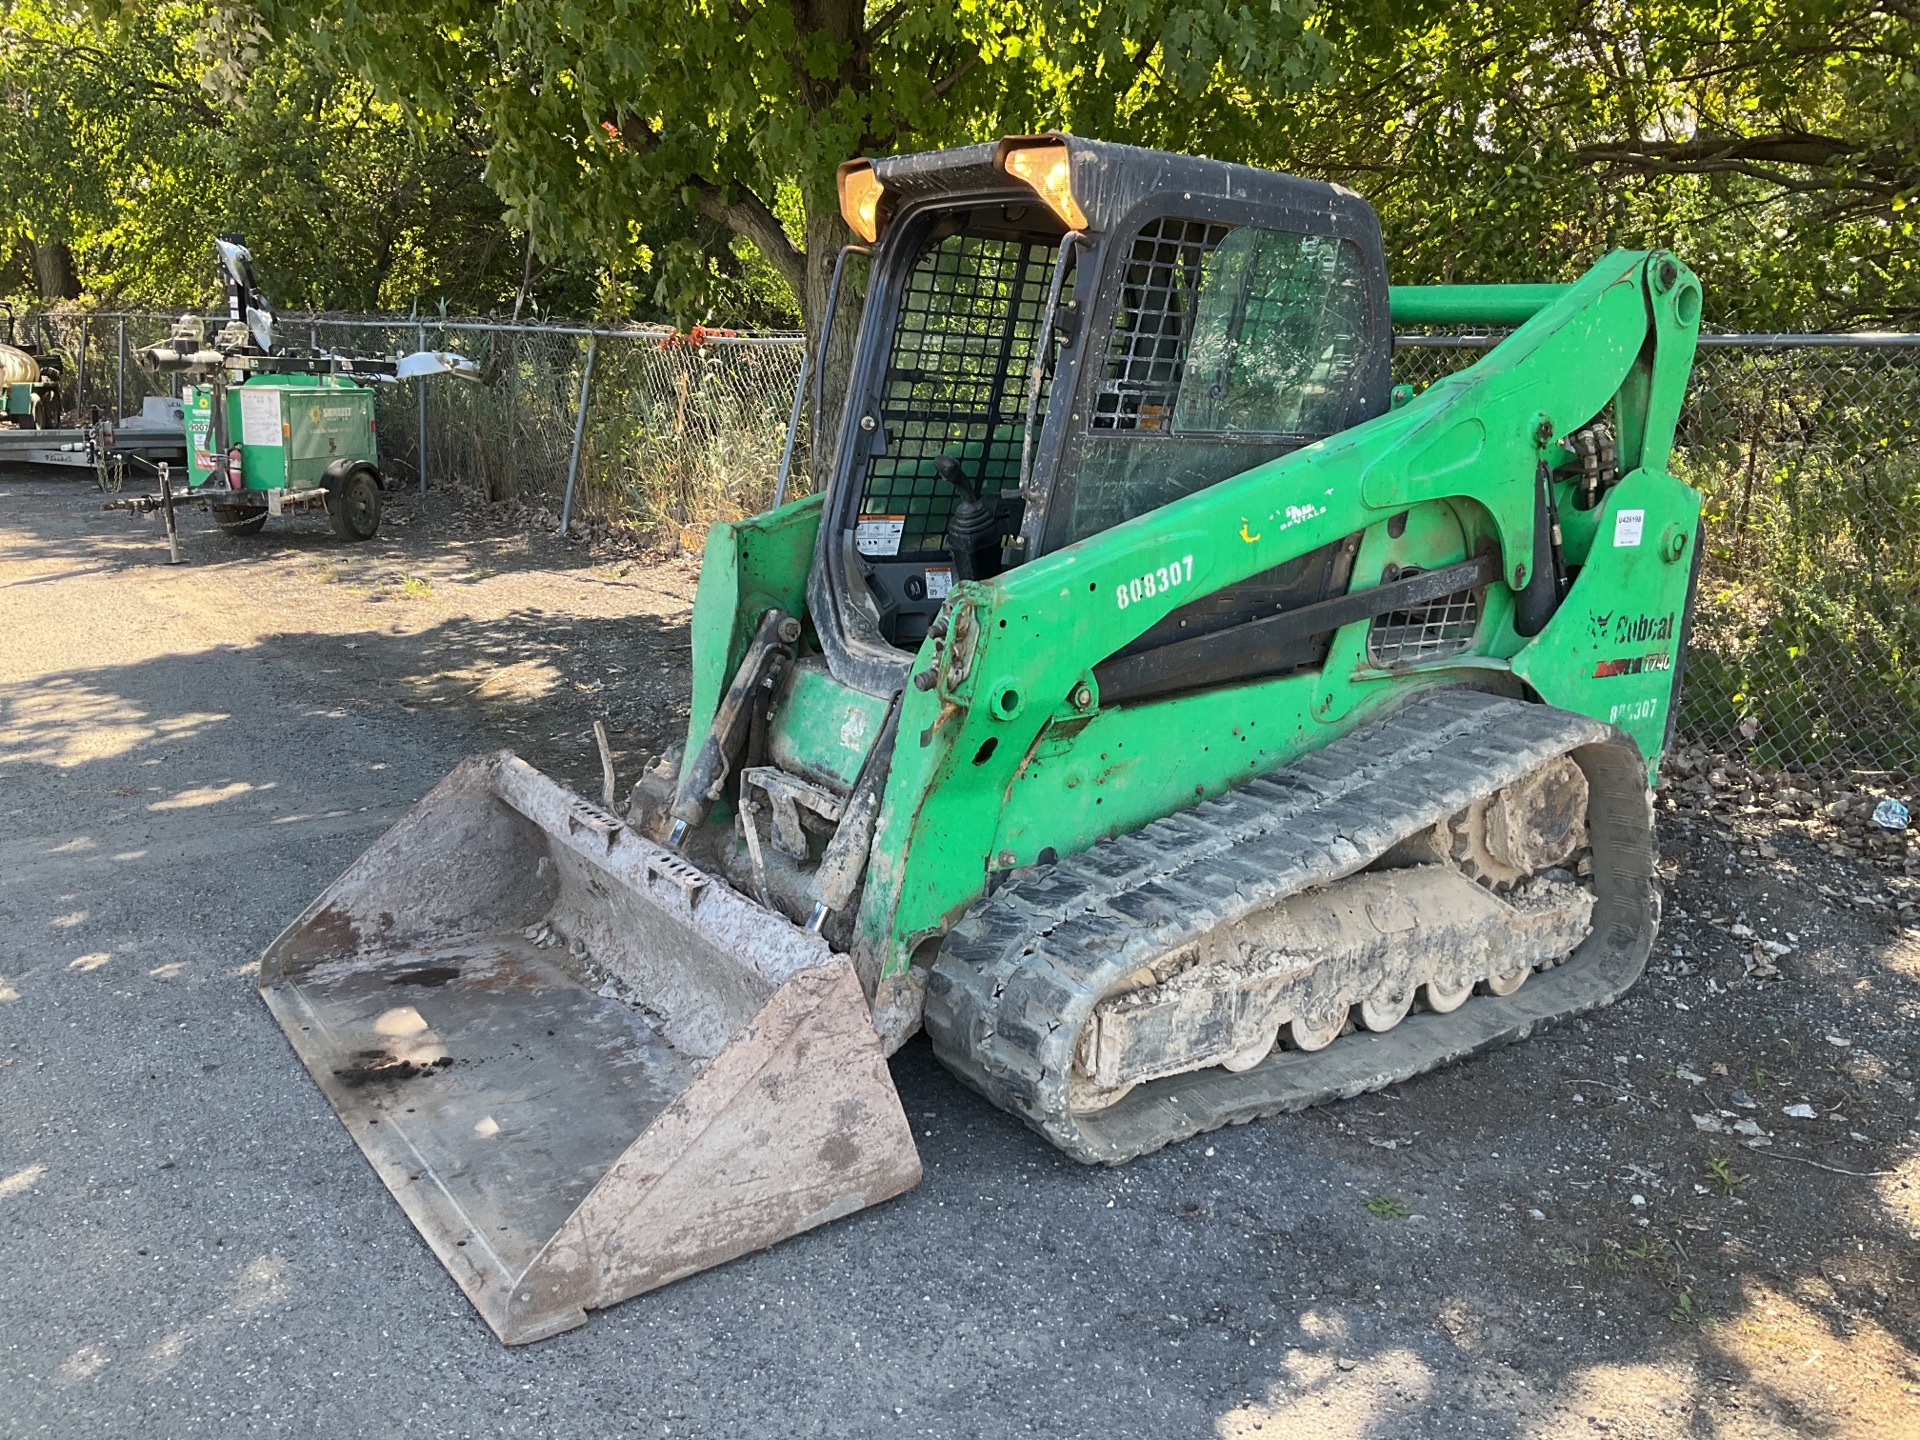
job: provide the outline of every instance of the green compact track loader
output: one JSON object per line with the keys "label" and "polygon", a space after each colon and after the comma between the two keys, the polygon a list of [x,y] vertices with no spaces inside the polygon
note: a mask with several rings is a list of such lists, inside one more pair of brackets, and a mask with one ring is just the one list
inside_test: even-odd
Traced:
{"label": "green compact track loader", "polygon": [[[1376,214],[1344,187],[1054,134],[843,166],[841,203],[872,267],[823,492],[711,532],[692,618],[695,678],[685,753],[653,765],[620,813],[568,792],[507,752],[467,760],[356,863],[263,956],[262,993],[362,1149],[501,1339],[535,1340],[615,1301],[884,1200],[916,1183],[920,1163],[884,1058],[919,1028],[964,1083],[1079,1160],[1114,1164],[1198,1133],[1383,1087],[1615,1000],[1640,976],[1659,918],[1650,786],[1671,726],[1699,545],[1699,496],[1666,469],[1701,317],[1700,283],[1671,253],[1613,252],[1573,284],[1390,288]],[[1476,364],[1413,394],[1390,383],[1393,322],[1511,328]]]}

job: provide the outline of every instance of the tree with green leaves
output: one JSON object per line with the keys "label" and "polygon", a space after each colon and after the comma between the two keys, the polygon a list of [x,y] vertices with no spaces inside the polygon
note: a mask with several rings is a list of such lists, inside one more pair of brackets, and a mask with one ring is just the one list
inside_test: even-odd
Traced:
{"label": "tree with green leaves", "polygon": [[[938,146],[1041,127],[1072,124],[1180,145],[1201,136],[1249,95],[1300,91],[1321,74],[1327,49],[1311,28],[1312,0],[1233,6],[1177,0],[981,0],[955,5],[853,0],[725,0],[691,5],[650,0],[263,0],[228,12],[238,25],[258,14],[275,33],[302,31],[333,61],[429,121],[471,94],[493,134],[487,176],[544,251],[586,250],[619,265],[673,213],[698,215],[742,242],[792,290],[809,330],[818,327],[837,250],[850,238],[838,214],[833,172],[848,157]],[[712,278],[711,249],[684,233],[649,254],[661,297],[684,313],[698,310]]]}
{"label": "tree with green leaves", "polygon": [[203,228],[238,228],[258,237],[264,270],[289,277],[284,303],[403,306],[435,292],[457,305],[506,308],[532,284],[565,310],[817,327],[835,254],[845,241],[832,184],[840,160],[1056,127],[1343,180],[1380,209],[1397,280],[1567,278],[1611,245],[1672,244],[1706,277],[1710,321],[1785,328],[1909,322],[1920,310],[1911,206],[1920,190],[1920,95],[1913,0],[1393,0],[1284,0],[1262,5],[1160,0],[714,0],[693,5],[636,0],[102,0],[15,0],[0,33],[0,232],[47,289],[167,297],[186,273],[202,286]]}
{"label": "tree with green leaves", "polygon": [[207,47],[209,6],[196,0],[165,0],[97,15],[57,0],[14,0],[0,20],[0,246],[13,252],[16,283],[44,301],[78,298],[172,307],[207,304],[220,293],[210,247],[213,234],[234,230],[249,237],[270,295],[286,308],[401,308],[437,292],[460,309],[509,302],[522,275],[523,247],[482,175],[488,139],[471,107],[453,110],[432,130],[419,126],[363,82],[320,64],[310,48],[251,33],[222,58]]}
{"label": "tree with green leaves", "polygon": [[1398,278],[1416,281],[1570,279],[1609,246],[1667,244],[1683,252],[1704,279],[1710,322],[1742,328],[1811,328],[1912,322],[1920,313],[1920,249],[1914,244],[1913,205],[1920,192],[1920,8],[1901,0],[1730,0],[1708,7],[1682,0],[1414,0],[1332,0],[1319,21],[1338,61],[1333,79],[1306,95],[1262,97],[1246,116],[1248,127],[1266,134],[1266,160],[1354,185],[1380,208]]}
{"label": "tree with green leaves", "polygon": [[[1916,190],[1920,95],[1915,63],[1915,7],[1906,0],[1603,0],[1287,0],[1265,6],[1150,0],[977,0],[951,5],[824,0],[666,5],[653,0],[513,0],[227,0],[229,16],[262,16],[277,34],[305,33],[334,62],[428,120],[472,95],[491,135],[488,178],[545,251],[590,253],[655,277],[655,300],[688,314],[712,291],[716,229],[792,290],[810,327],[818,323],[834,252],[845,239],[831,192],[834,166],[851,155],[933,147],[1052,126],[1342,179],[1370,196],[1383,213],[1399,279],[1522,279],[1572,275],[1609,245],[1667,243],[1683,249],[1708,278],[1712,319],[1743,324],[1846,324],[1909,318],[1920,308],[1909,207]],[[676,216],[682,230],[636,254]]]}

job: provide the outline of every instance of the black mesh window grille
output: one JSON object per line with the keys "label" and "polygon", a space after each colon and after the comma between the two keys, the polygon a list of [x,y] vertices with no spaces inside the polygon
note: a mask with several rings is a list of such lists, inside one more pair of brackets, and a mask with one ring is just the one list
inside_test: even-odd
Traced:
{"label": "black mesh window grille", "polygon": [[[885,451],[869,457],[856,545],[873,559],[944,554],[944,532],[957,496],[938,476],[934,464],[943,453],[953,455],[989,494],[1017,485],[1031,365],[1058,248],[1048,241],[951,234],[928,244],[914,265],[903,295],[879,407]],[[1071,297],[1069,276],[1061,301]]]}
{"label": "black mesh window grille", "polygon": [[1089,421],[1094,431],[1164,432],[1169,428],[1187,357],[1205,256],[1223,241],[1232,227],[1164,216],[1146,225],[1135,239],[1116,314],[1104,372]]}
{"label": "black mesh window grille", "polygon": [[[1385,669],[1453,656],[1471,648],[1480,618],[1482,591],[1468,588],[1412,608],[1375,616],[1368,635],[1368,657],[1373,664]],[[1403,573],[1402,578],[1418,572],[1411,569]]]}

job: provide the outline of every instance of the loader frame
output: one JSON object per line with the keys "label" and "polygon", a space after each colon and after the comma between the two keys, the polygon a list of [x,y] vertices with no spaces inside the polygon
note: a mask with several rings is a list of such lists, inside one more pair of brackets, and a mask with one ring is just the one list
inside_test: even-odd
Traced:
{"label": "loader frame", "polygon": [[[896,981],[1002,873],[1084,849],[1298,758],[1424,687],[1461,684],[1534,698],[1620,726],[1637,741],[1652,775],[1669,728],[1699,525],[1699,496],[1665,469],[1692,359],[1701,306],[1698,280],[1670,253],[1619,251],[1567,287],[1419,287],[1392,292],[1396,316],[1495,314],[1519,327],[1475,365],[1430,387],[1407,404],[1113,528],[954,591],[946,637],[925,640],[900,672],[933,675],[930,687],[903,689],[899,733],[859,908],[856,939],[880,982]],[[1181,605],[1355,536],[1349,595],[1381,587],[1393,553],[1388,521],[1457,524],[1492,568],[1472,649],[1422,663],[1382,665],[1370,657],[1371,614],[1339,623],[1318,667],[1132,703],[1103,701],[1102,667]],[[832,495],[713,530],[696,606],[690,754],[704,735],[754,624],[770,604],[792,609],[809,597],[809,560],[832,551]],[[1573,457],[1567,437],[1603,415],[1618,429],[1619,478],[1592,509],[1580,510],[1560,472]],[[1569,580],[1543,573],[1554,518]],[[812,612],[830,662],[832,615]],[[863,670],[834,666],[848,689],[865,689]],[[1533,634],[1521,633],[1527,605],[1545,613]],[[872,346],[884,323],[874,318],[862,336]]]}

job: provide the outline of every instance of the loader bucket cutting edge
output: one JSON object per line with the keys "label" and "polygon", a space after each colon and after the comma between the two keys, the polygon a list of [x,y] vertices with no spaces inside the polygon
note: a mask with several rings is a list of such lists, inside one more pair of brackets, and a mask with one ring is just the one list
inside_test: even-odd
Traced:
{"label": "loader bucket cutting edge", "polygon": [[[920,1162],[852,963],[819,939],[710,878],[504,751],[466,760],[387,832],[263,953],[260,991],[316,1083],[417,1228],[503,1342],[530,1342],[583,1323],[586,1312],[699,1271],[904,1192],[920,1179]],[[577,942],[611,982],[595,986],[566,942]],[[551,949],[527,937],[539,926],[564,939]]]}

